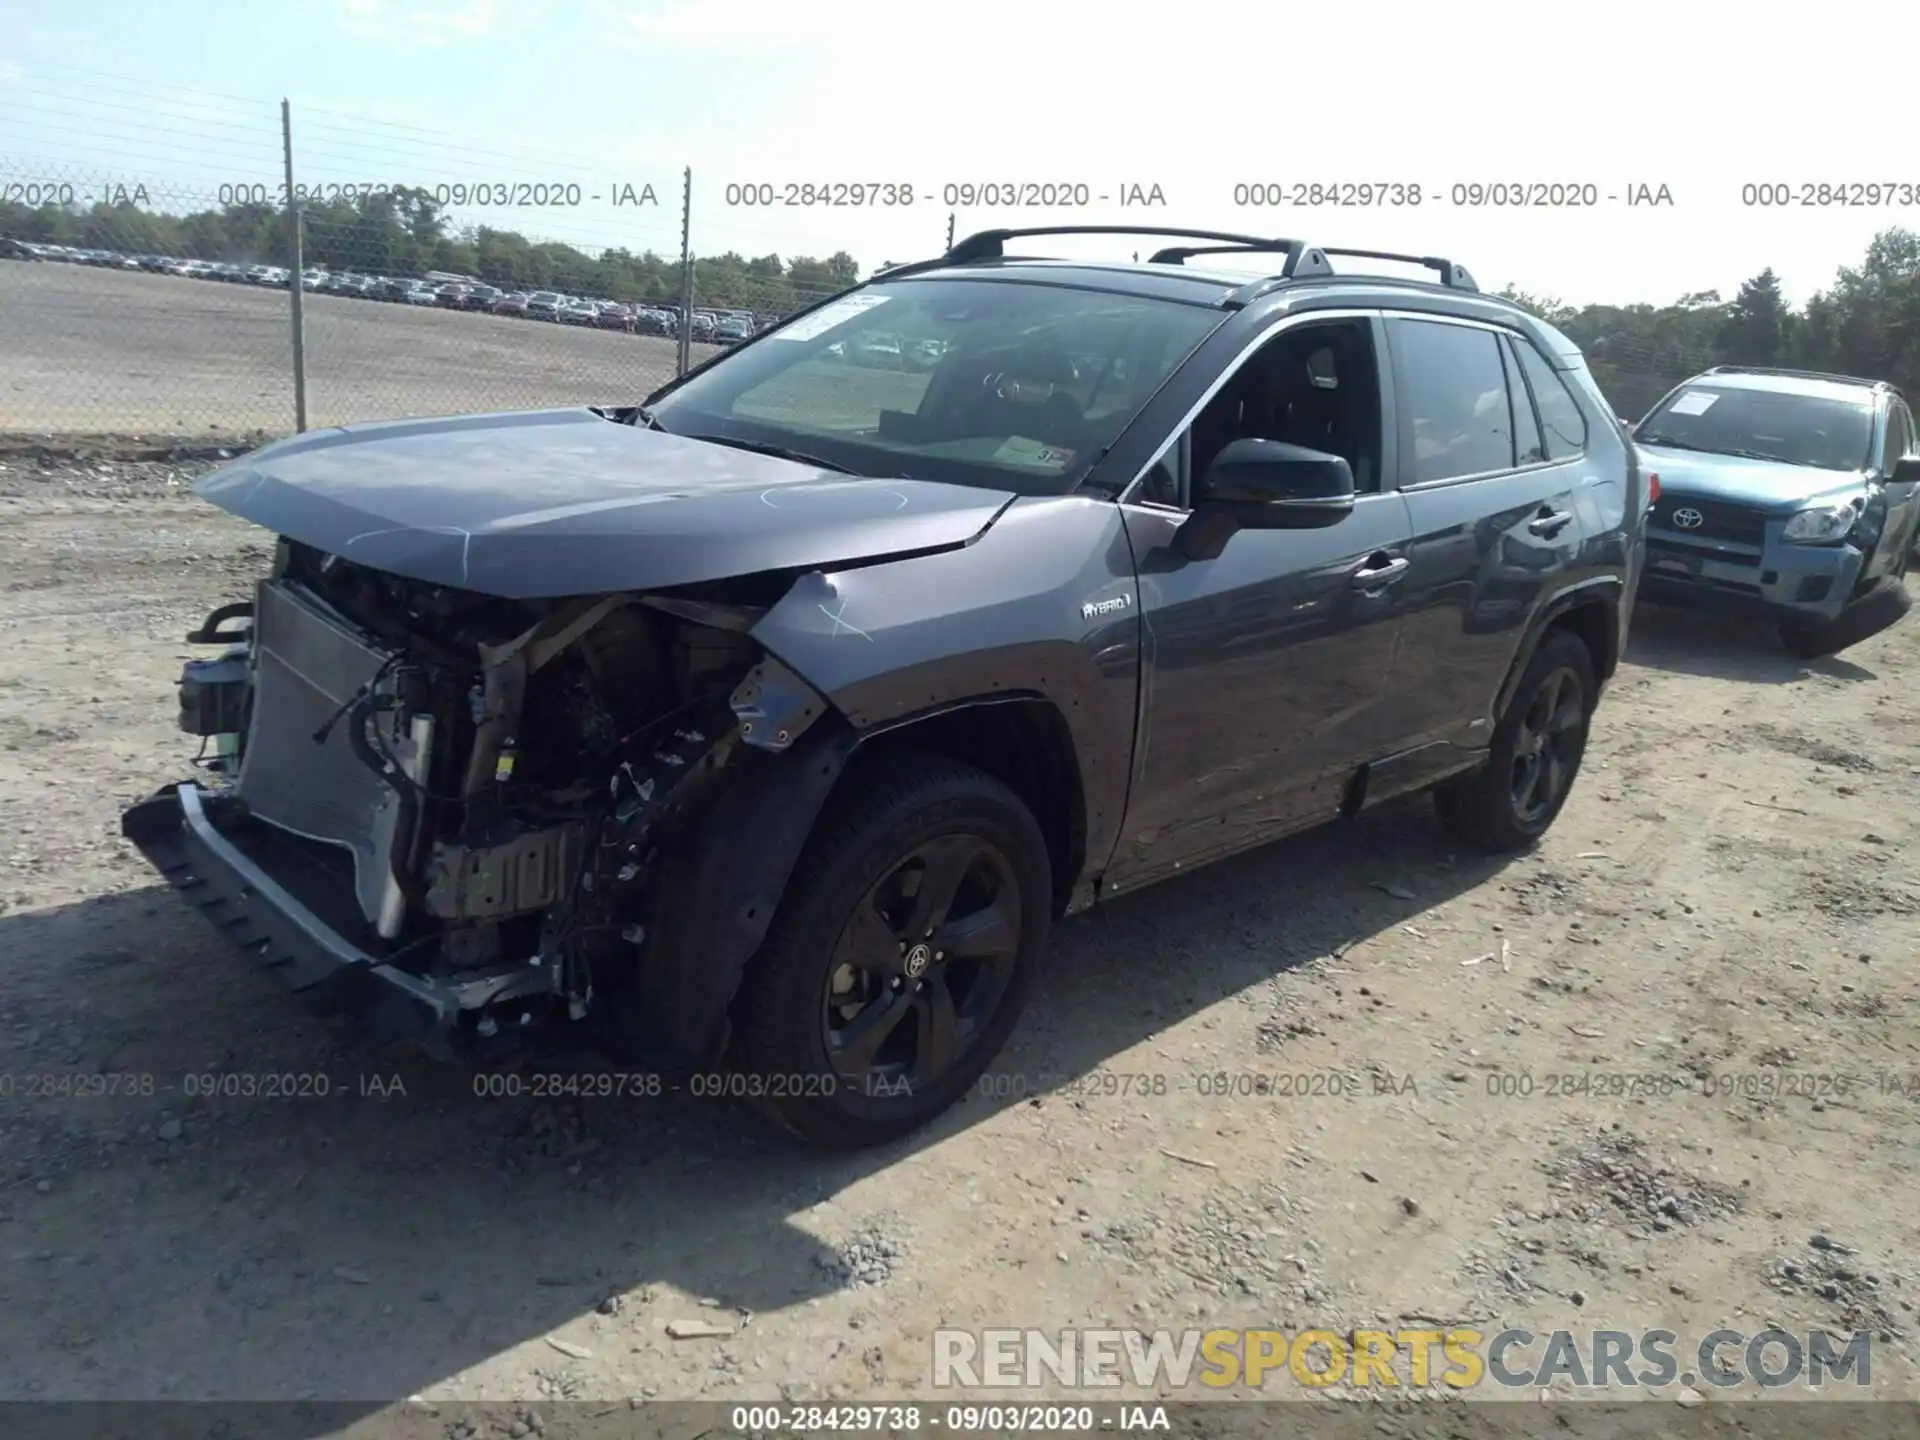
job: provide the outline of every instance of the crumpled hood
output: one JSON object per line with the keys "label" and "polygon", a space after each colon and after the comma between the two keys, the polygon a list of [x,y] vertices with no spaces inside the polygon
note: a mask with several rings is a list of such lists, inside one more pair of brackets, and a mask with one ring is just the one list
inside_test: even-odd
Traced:
{"label": "crumpled hood", "polygon": [[1834,471],[1762,460],[1637,444],[1644,468],[1660,476],[1662,496],[1686,496],[1754,507],[1763,510],[1791,511],[1833,493],[1860,489],[1865,482],[1858,472]]}
{"label": "crumpled hood", "polygon": [[1012,493],[916,480],[867,479],[611,422],[583,408],[352,426],[313,432],[266,446],[206,476],[195,489],[202,498],[256,525],[360,564],[424,581],[516,600],[678,586],[774,569],[819,568],[968,543],[1014,498]]}

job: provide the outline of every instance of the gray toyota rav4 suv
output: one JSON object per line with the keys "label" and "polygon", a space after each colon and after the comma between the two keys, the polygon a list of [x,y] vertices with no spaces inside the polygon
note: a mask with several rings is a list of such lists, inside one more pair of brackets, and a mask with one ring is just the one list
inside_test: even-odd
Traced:
{"label": "gray toyota rav4 suv", "polygon": [[[717,1074],[794,1133],[836,1146],[886,1141],[940,1113],[975,1082],[1018,1020],[1055,920],[1226,855],[1424,789],[1461,838],[1498,851],[1529,845],[1568,799],[1598,698],[1620,655],[1643,561],[1648,482],[1574,345],[1446,261],[1206,232],[1082,227],[975,234],[938,259],[892,269],[721,354],[638,404],[325,429],[264,447],[202,480],[200,495],[280,537],[270,574],[188,638],[217,650],[182,676],[180,725],[210,752],[199,773],[131,807],[122,829],[177,889],[299,993],[471,1064],[582,1034],[649,1078]],[[1010,241],[1087,231],[1166,237],[1146,264],[1018,258]],[[1348,260],[1409,261],[1433,282],[1335,271]],[[1213,254],[1266,262],[1264,275],[1207,267]]]}

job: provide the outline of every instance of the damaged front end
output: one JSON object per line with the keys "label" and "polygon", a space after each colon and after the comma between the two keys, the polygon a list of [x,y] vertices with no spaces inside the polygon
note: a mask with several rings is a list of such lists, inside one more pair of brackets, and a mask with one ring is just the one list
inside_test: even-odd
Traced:
{"label": "damaged front end", "polygon": [[670,1073],[712,1063],[726,1046],[726,1007],[771,918],[808,830],[853,743],[847,722],[747,633],[787,584],[777,575],[727,583],[724,596],[696,589],[563,600],[506,600],[401,577],[285,540],[252,602],[218,610],[190,641],[226,647],[215,660],[189,662],[181,681],[181,729],[203,737],[200,777],[169,786],[125,812],[122,830],[180,892],[319,1009],[355,1011],[383,1030],[464,1057],[493,1055],[569,1022],[585,1022],[635,1066]]}

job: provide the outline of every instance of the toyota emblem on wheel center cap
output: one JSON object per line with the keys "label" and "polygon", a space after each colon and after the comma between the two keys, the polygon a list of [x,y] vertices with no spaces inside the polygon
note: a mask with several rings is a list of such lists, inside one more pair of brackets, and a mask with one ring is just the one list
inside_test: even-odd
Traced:
{"label": "toyota emblem on wheel center cap", "polygon": [[1690,507],[1684,507],[1673,510],[1671,517],[1675,527],[1686,529],[1697,529],[1704,523],[1704,515],[1697,509]]}
{"label": "toyota emblem on wheel center cap", "polygon": [[913,945],[904,958],[904,973],[910,978],[917,978],[923,975],[927,969],[932,957],[931,949],[925,943]]}

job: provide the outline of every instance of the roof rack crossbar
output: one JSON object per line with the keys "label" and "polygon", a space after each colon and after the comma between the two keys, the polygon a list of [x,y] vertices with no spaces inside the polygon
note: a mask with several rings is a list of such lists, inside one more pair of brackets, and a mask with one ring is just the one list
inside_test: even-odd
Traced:
{"label": "roof rack crossbar", "polygon": [[1735,365],[1715,365],[1705,373],[1711,374],[1750,374],[1821,380],[1871,386],[1888,386],[1889,382],[1830,372],[1778,367]]}
{"label": "roof rack crossbar", "polygon": [[986,230],[969,235],[955,243],[942,258],[947,265],[1004,257],[1004,243],[1009,239],[1056,235],[1118,235],[1157,236],[1225,242],[1233,247],[1272,248],[1279,244],[1292,244],[1298,242],[1275,242],[1269,238],[1236,233],[1148,226],[1096,225],[1064,225]]}
{"label": "roof rack crossbar", "polygon": [[1232,253],[1285,255],[1279,274],[1256,278],[1229,297],[1229,303],[1243,303],[1285,281],[1334,276],[1328,256],[1383,260],[1420,266],[1437,272],[1442,286],[1479,294],[1479,287],[1464,266],[1442,257],[1340,247],[1313,246],[1302,240],[1160,226],[1063,225],[995,229],[975,232],[954,243],[941,257],[893,267],[880,273],[896,277],[949,265],[1006,258],[1005,243],[1016,238],[1077,235],[1151,236],[1218,242],[1213,244],[1164,247],[1150,256],[1150,264],[1181,264],[1195,256]]}
{"label": "roof rack crossbar", "polygon": [[1168,247],[1149,255],[1149,264],[1181,264],[1194,256],[1234,253],[1277,253],[1289,255],[1302,248],[1302,242],[1278,237],[1258,242],[1200,246]]}
{"label": "roof rack crossbar", "polygon": [[1464,267],[1442,257],[1432,256],[1417,256],[1403,253],[1336,247],[1322,247],[1326,255],[1391,261],[1416,265],[1438,272],[1441,284],[1448,288],[1478,292],[1478,286]]}

